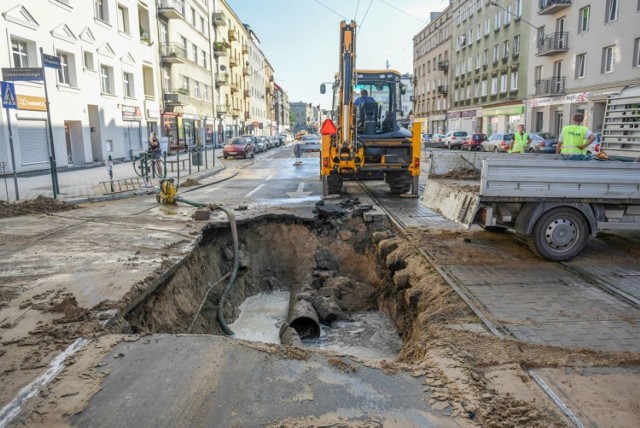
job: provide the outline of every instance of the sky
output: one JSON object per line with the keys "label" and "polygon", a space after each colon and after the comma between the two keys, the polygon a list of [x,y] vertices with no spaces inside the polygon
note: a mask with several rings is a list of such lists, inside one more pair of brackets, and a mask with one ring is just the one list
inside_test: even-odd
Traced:
{"label": "sky", "polygon": [[356,38],[357,68],[384,69],[388,60],[389,67],[402,73],[413,73],[413,54],[412,50],[413,38],[428,23],[430,12],[441,12],[448,4],[450,0],[226,0],[242,22],[249,25],[260,41],[260,48],[274,69],[275,81],[288,93],[290,102],[305,101],[326,108],[332,107],[330,94],[320,95],[321,82],[331,82],[338,68],[339,54],[339,37],[340,21],[354,19],[358,27]]}

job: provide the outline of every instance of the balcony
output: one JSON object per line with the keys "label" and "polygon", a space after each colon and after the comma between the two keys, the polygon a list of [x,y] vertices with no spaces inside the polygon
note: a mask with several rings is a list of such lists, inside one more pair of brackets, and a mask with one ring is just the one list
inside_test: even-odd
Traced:
{"label": "balcony", "polygon": [[238,61],[237,57],[233,57],[229,59],[229,65],[232,69],[233,68],[238,66]]}
{"label": "balcony", "polygon": [[443,60],[445,61],[439,61],[437,64],[437,70],[442,71],[447,71],[449,67],[449,63],[448,60]]}
{"label": "balcony", "polygon": [[250,72],[249,68],[245,67],[244,69],[243,67],[243,75],[246,76],[250,76],[251,73]]}
{"label": "balcony", "polygon": [[231,41],[237,41],[237,31],[235,30],[228,30],[228,39]]}
{"label": "balcony", "polygon": [[245,42],[242,46],[242,53],[244,54],[248,54],[249,50],[248,48],[248,44],[246,43]]}
{"label": "balcony", "polygon": [[168,19],[183,19],[185,13],[185,9],[184,0],[158,0],[158,14]]}
{"label": "balcony", "polygon": [[230,112],[230,105],[228,104],[218,104],[216,107],[216,112],[219,117]]}
{"label": "balcony", "polygon": [[214,42],[213,45],[214,56],[217,57],[228,56],[229,45],[227,42],[221,41],[223,42]]}
{"label": "balcony", "polygon": [[554,14],[566,8],[571,6],[571,0],[540,0],[538,8],[538,15],[549,15]]}
{"label": "balcony", "polygon": [[563,32],[561,33],[552,33],[544,36],[544,38],[538,40],[537,51],[537,56],[547,56],[568,51],[568,32]]}
{"label": "balcony", "polygon": [[241,111],[239,107],[232,107],[231,111],[232,113],[232,115],[235,119],[235,117],[239,117]]}
{"label": "balcony", "polygon": [[249,112],[245,112],[245,120],[250,120],[251,116]]}
{"label": "balcony", "polygon": [[273,87],[269,86],[268,84],[265,89],[267,94],[269,95],[273,95],[274,91],[273,92]]}
{"label": "balcony", "polygon": [[565,93],[565,76],[561,77],[555,77],[544,79],[536,80],[535,95],[560,95]]}
{"label": "balcony", "polygon": [[230,86],[231,93],[234,93],[239,91],[239,84],[237,83],[231,83]]}
{"label": "balcony", "polygon": [[244,90],[243,93],[243,94],[245,98],[249,98],[250,96],[250,90],[246,89],[248,90]]}
{"label": "balcony", "polygon": [[229,84],[229,74],[227,73],[216,73],[215,78],[215,83],[216,87],[218,87]]}
{"label": "balcony", "polygon": [[212,24],[216,26],[226,26],[227,24],[227,20],[225,14],[222,12],[213,12],[212,15]]}
{"label": "balcony", "polygon": [[448,92],[448,86],[446,85],[439,85],[441,86],[437,86],[437,93],[440,94],[447,94]]}
{"label": "balcony", "polygon": [[181,89],[179,90],[164,91],[164,100],[165,104],[174,106],[177,105],[183,105],[188,104],[188,93]]}
{"label": "balcony", "polygon": [[182,45],[173,43],[167,44],[161,44],[161,56],[163,62],[173,64],[177,63],[182,64],[186,62],[187,58],[186,51]]}

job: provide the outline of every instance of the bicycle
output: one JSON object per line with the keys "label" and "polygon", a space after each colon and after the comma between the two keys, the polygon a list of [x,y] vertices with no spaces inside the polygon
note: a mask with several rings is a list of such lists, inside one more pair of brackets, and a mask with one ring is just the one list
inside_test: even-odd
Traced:
{"label": "bicycle", "polygon": [[133,167],[136,174],[140,177],[148,178],[150,176],[155,178],[156,177],[162,179],[166,178],[167,173],[166,162],[166,155],[165,155],[158,159],[154,159],[147,153],[142,153],[138,159],[134,160]]}

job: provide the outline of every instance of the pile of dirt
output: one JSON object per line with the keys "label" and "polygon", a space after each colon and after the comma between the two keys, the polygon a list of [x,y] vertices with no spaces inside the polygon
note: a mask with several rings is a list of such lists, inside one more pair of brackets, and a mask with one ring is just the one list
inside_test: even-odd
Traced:
{"label": "pile of dirt", "polygon": [[180,184],[180,187],[191,187],[200,185],[201,183],[197,180],[190,178],[189,178]]}
{"label": "pile of dirt", "polygon": [[16,202],[10,202],[0,201],[0,218],[5,218],[14,217],[31,214],[49,213],[72,210],[77,208],[77,206],[68,204],[59,200],[43,196],[39,196],[34,199],[30,199]]}

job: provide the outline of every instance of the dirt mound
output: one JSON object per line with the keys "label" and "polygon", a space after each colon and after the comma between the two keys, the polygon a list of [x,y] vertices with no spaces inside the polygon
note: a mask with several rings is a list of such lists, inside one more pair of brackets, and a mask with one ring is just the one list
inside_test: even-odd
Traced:
{"label": "dirt mound", "polygon": [[5,218],[14,217],[31,214],[47,213],[65,211],[78,208],[77,207],[55,199],[43,196],[35,197],[37,198],[16,202],[12,202],[0,201],[0,218]]}
{"label": "dirt mound", "polygon": [[480,180],[480,171],[473,169],[462,169],[460,170],[450,171],[444,174],[437,175],[432,173],[429,178],[444,178],[448,179],[469,180]]}
{"label": "dirt mound", "polygon": [[187,178],[182,184],[181,182],[181,187],[191,187],[200,185],[201,183],[197,180],[191,178]]}

